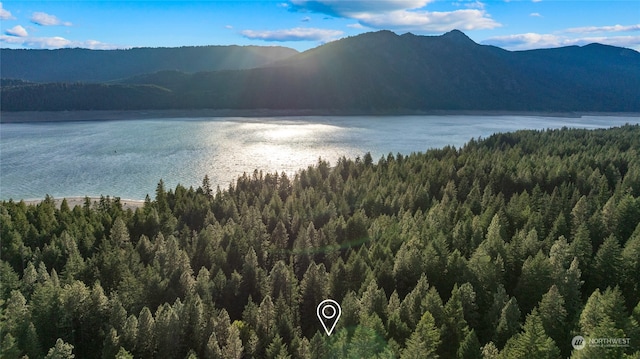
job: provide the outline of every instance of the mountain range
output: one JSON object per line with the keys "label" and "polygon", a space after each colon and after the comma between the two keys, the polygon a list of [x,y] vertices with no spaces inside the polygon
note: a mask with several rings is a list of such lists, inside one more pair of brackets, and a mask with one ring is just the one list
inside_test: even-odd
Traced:
{"label": "mountain range", "polygon": [[[163,61],[170,62],[181,56],[193,59],[194,63],[182,62],[182,66],[158,66],[156,61],[153,66],[133,61],[129,64],[138,73],[127,78],[103,64],[99,75],[78,84],[78,74],[57,78],[55,82],[37,83],[36,75],[12,76],[15,80],[4,80],[2,88],[2,111],[48,110],[221,109],[272,109],[277,110],[306,109],[355,113],[396,113],[439,110],[460,111],[569,111],[640,112],[640,53],[634,50],[598,44],[526,51],[508,51],[497,47],[477,44],[460,31],[455,30],[439,36],[398,35],[389,31],[372,32],[331,42],[301,53],[272,47],[271,57],[263,56],[263,63],[247,61],[244,67],[219,66],[220,58],[204,59],[198,56],[183,56],[187,48],[171,49],[173,56]],[[35,53],[28,63],[42,62],[35,72],[43,76],[42,68],[51,64],[35,50],[28,50]],[[6,61],[4,48],[2,58],[2,77],[16,72],[5,72]],[[216,62],[214,71],[202,68],[210,62]],[[78,58],[87,54],[90,50],[77,51]],[[116,49],[110,56],[127,53]]]}
{"label": "mountain range", "polygon": [[123,50],[93,50],[76,48],[70,49],[41,50],[19,49],[2,49],[2,56],[0,66],[2,77],[37,82],[102,82],[118,80],[142,74],[168,70],[192,72],[246,69],[262,66],[298,54],[296,50],[284,47],[248,46],[201,46],[196,47],[162,48],[135,48]]}

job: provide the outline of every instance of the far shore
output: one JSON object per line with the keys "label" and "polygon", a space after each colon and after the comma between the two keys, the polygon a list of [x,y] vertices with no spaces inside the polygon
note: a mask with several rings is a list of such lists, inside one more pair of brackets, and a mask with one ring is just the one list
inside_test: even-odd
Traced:
{"label": "far shore", "polygon": [[[144,204],[144,200],[124,199],[120,199],[120,203],[121,203],[124,210],[130,209],[135,211],[136,208],[141,208]],[[72,209],[77,206],[84,206],[85,201],[85,197],[66,197],[67,202],[68,206]],[[23,200],[26,205],[36,205],[42,202],[45,199],[31,199],[27,200]],[[100,201],[100,197],[89,197],[91,201],[92,205],[97,205]],[[64,198],[54,198],[54,203],[59,209]],[[14,202],[20,202],[20,200],[14,200]],[[113,200],[114,196],[109,199]]]}
{"label": "far shore", "polygon": [[578,118],[584,116],[607,116],[640,117],[640,113],[616,112],[545,112],[539,111],[535,112],[529,111],[479,111],[475,110],[445,111],[436,110],[430,111],[421,111],[401,110],[372,112],[368,111],[326,110],[291,110],[249,109],[245,110],[235,109],[195,109],[191,110],[156,110],[106,111],[102,110],[92,111],[24,111],[12,112],[4,111],[0,112],[0,123],[51,122],[76,121],[101,121],[176,118],[236,117],[281,117],[304,116],[401,116],[405,115],[416,116],[447,116],[451,115],[482,116],[530,116]]}

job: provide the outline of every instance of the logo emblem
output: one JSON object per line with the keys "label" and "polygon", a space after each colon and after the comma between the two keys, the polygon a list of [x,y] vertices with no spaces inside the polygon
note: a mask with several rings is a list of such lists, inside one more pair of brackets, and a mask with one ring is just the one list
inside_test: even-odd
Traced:
{"label": "logo emblem", "polygon": [[573,348],[577,350],[579,350],[584,349],[584,348],[586,345],[585,338],[582,336],[579,335],[574,337],[573,338],[571,342]]}
{"label": "logo emblem", "polygon": [[341,315],[341,308],[339,304],[335,301],[331,299],[326,299],[320,303],[317,307],[317,315],[327,335],[330,336],[335,328],[336,325]]}

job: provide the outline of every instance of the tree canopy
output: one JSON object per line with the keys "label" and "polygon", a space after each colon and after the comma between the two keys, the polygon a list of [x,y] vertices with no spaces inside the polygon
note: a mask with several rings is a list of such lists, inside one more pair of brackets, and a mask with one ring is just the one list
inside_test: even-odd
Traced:
{"label": "tree canopy", "polygon": [[[213,189],[206,178],[202,187],[166,189],[162,181],[142,208],[124,210],[118,197],[71,208],[64,203],[58,207],[50,196],[35,206],[9,200],[0,203],[0,278],[0,356],[8,358],[267,358],[314,358],[515,357],[535,352],[536,357],[637,357],[640,311],[638,283],[638,240],[640,236],[640,155],[640,125],[603,130],[566,129],[495,134],[485,139],[473,139],[461,148],[447,147],[408,155],[390,154],[375,161],[368,155],[331,164],[322,161],[293,175],[258,172],[243,175],[226,189]],[[342,315],[331,337],[325,334],[316,316],[315,305],[330,297],[342,306]],[[573,349],[570,342],[573,336],[633,339],[627,347]]]}

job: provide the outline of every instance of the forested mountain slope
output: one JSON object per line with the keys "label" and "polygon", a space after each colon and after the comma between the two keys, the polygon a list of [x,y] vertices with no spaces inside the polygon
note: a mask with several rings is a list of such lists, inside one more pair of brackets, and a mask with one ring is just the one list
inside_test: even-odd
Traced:
{"label": "forested mountain slope", "polygon": [[[638,352],[640,309],[640,129],[638,125],[606,130],[579,130],[519,131],[471,141],[460,149],[449,147],[406,156],[392,154],[375,161],[369,155],[353,160],[344,158],[332,166],[323,160],[290,178],[282,174],[245,174],[226,190],[212,189],[206,177],[201,188],[165,188],[161,181],[142,209],[124,211],[118,198],[104,198],[96,205],[56,208],[50,197],[35,207],[11,201],[0,203],[2,357],[13,358],[26,354],[35,359],[53,351],[73,351],[77,358],[123,357],[162,358],[321,358],[325,357],[356,358],[478,358],[481,352],[492,358],[536,357],[619,358]],[[326,337],[316,317],[316,305],[328,297],[342,305],[342,315],[332,336]],[[598,338],[632,338],[629,346],[572,349],[570,339],[575,335]]]}
{"label": "forested mountain slope", "polygon": [[[337,110],[349,113],[397,113],[434,110],[555,111],[584,111],[629,112],[640,111],[640,53],[633,50],[596,44],[541,50],[511,52],[495,47],[476,44],[460,31],[453,31],[440,36],[396,35],[388,30],[338,40],[263,67],[245,70],[186,73],[179,71],[164,71],[132,77],[117,85],[73,84],[37,84],[4,87],[2,93],[3,110],[66,110],[189,109],[193,108],[230,109],[298,109]],[[124,87],[135,88],[138,94],[123,102],[118,94]],[[159,93],[146,85],[160,86],[168,91]]]}
{"label": "forested mountain slope", "polygon": [[118,80],[142,74],[167,70],[189,72],[247,69],[262,66],[295,55],[297,51],[289,48],[260,46],[201,46],[197,47],[161,48],[135,48],[123,50],[58,49],[54,50],[1,49],[1,77],[37,82],[101,82]]}

